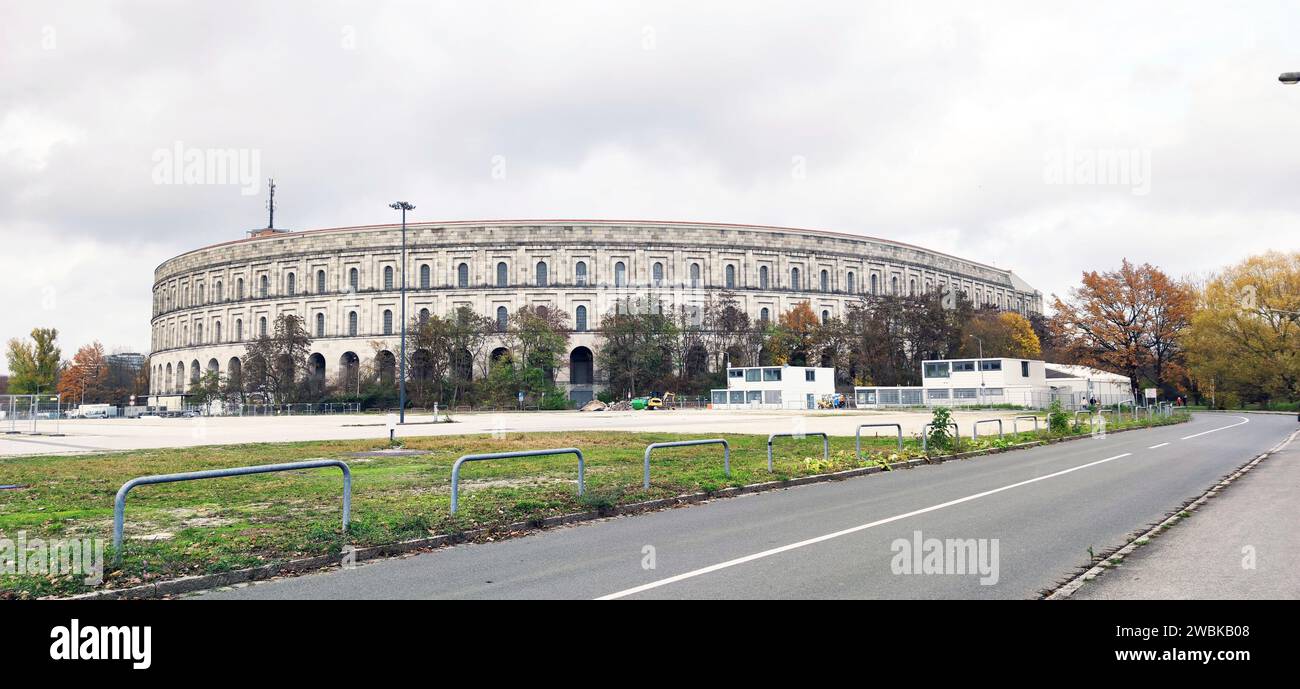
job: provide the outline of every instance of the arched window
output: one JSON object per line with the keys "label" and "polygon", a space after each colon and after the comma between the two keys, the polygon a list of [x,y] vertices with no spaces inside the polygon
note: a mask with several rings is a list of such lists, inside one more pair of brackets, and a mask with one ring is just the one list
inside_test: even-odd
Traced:
{"label": "arched window", "polygon": [[287,293],[290,297],[296,295],[296,277],[294,273],[289,273],[286,278]]}
{"label": "arched window", "polygon": [[855,272],[849,271],[846,276],[846,290],[850,293],[854,293],[856,289],[855,278]]}
{"label": "arched window", "polygon": [[244,281],[242,278],[238,278],[236,285],[236,299],[242,300],[245,296],[244,287]]}
{"label": "arched window", "polygon": [[223,284],[220,280],[215,283],[214,294],[214,301],[219,302],[224,301]]}
{"label": "arched window", "polygon": [[505,287],[509,285],[508,276],[508,265],[504,262],[499,262],[496,267],[496,285],[499,287]]}
{"label": "arched window", "polygon": [[736,272],[734,264],[727,264],[725,268],[725,282],[726,288],[731,289],[735,288],[736,280]]}
{"label": "arched window", "polygon": [[504,306],[499,306],[496,311],[496,328],[498,332],[506,332],[508,325],[508,309]]}
{"label": "arched window", "polygon": [[259,293],[261,297],[267,297],[269,294],[269,277],[263,274],[260,278],[260,282]]}
{"label": "arched window", "polygon": [[348,336],[357,336],[358,332],[358,315],[356,311],[349,312],[348,321]]}
{"label": "arched window", "polygon": [[899,294],[899,289],[898,280],[897,276],[891,276],[891,288],[890,290],[891,294]]}
{"label": "arched window", "polygon": [[870,276],[870,291],[873,295],[878,293],[878,277],[874,274]]}
{"label": "arched window", "polygon": [[197,285],[198,300],[198,304],[202,304],[206,303],[206,293],[205,286],[201,284]]}
{"label": "arched window", "polygon": [[583,304],[576,307],[575,322],[575,330],[579,332],[585,332],[587,329],[587,308]]}
{"label": "arched window", "polygon": [[196,327],[195,334],[196,344],[204,344],[203,335],[203,324],[200,322],[196,323]]}
{"label": "arched window", "polygon": [[791,268],[791,290],[798,290],[801,288],[800,271],[798,267]]}
{"label": "arched window", "polygon": [[465,288],[469,286],[469,267],[467,263],[460,263],[457,269],[457,283],[458,287]]}
{"label": "arched window", "polygon": [[426,308],[422,308],[419,313],[419,322],[423,323],[428,321],[430,316],[430,311]]}
{"label": "arched window", "polygon": [[821,291],[826,292],[830,291],[830,287],[829,272],[824,269],[820,273],[820,287]]}
{"label": "arched window", "polygon": [[760,289],[768,289],[770,281],[769,278],[769,268],[765,265],[760,267],[759,272],[759,285]]}
{"label": "arched window", "polygon": [[394,272],[392,266],[385,266],[383,272],[383,285],[385,290],[390,290],[394,288]]}
{"label": "arched window", "polygon": [[620,261],[615,264],[615,287],[622,287],[626,285],[626,266],[624,262]]}
{"label": "arched window", "polygon": [[316,337],[325,337],[325,317],[324,313],[316,313]]}
{"label": "arched window", "polygon": [[359,272],[357,268],[354,267],[349,270],[349,281],[348,283],[350,291],[355,292],[359,290]]}
{"label": "arched window", "polygon": [[830,318],[830,312],[827,310],[823,310],[821,314],[821,320],[822,324],[826,324]]}
{"label": "arched window", "polygon": [[389,335],[393,334],[393,315],[392,311],[387,309],[383,311],[383,335]]}
{"label": "arched window", "polygon": [[431,267],[427,264],[423,264],[420,266],[419,283],[421,289],[427,289],[431,287]]}
{"label": "arched window", "polygon": [[214,321],[214,342],[220,344],[222,341],[222,325],[220,321]]}
{"label": "arched window", "polygon": [[701,269],[699,263],[692,263],[689,270],[691,287],[696,288],[700,287],[701,273]]}
{"label": "arched window", "polygon": [[654,287],[658,287],[662,286],[664,278],[664,265],[660,262],[655,262],[652,267],[652,279]]}
{"label": "arched window", "polygon": [[578,261],[575,266],[575,281],[576,285],[583,286],[587,285],[587,264],[583,261]]}
{"label": "arched window", "polygon": [[916,283],[915,279],[911,279],[909,282],[908,296],[916,296]]}
{"label": "arched window", "polygon": [[540,261],[536,264],[535,271],[535,281],[537,286],[544,287],[548,285],[548,266],[544,261]]}
{"label": "arched window", "polygon": [[268,334],[267,327],[267,320],[264,316],[259,319],[259,337],[266,338]]}
{"label": "arched window", "polygon": [[243,340],[242,319],[237,319],[235,325],[235,341],[238,342]]}
{"label": "arched window", "polygon": [[768,308],[765,307],[760,310],[760,320],[763,324],[767,324],[770,320],[770,312]]}
{"label": "arched window", "polygon": [[319,294],[323,294],[326,290],[326,272],[323,270],[318,270],[316,276],[316,292]]}

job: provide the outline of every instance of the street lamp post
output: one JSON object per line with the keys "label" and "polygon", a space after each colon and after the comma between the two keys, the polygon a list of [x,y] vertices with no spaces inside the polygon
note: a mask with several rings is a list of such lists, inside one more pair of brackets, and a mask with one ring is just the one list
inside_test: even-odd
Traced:
{"label": "street lamp post", "polygon": [[412,204],[402,201],[391,203],[390,208],[402,211],[402,235],[400,276],[401,320],[401,356],[399,364],[399,423],[404,424],[405,420],[406,388],[406,289],[405,274],[406,262],[406,212],[415,208]]}

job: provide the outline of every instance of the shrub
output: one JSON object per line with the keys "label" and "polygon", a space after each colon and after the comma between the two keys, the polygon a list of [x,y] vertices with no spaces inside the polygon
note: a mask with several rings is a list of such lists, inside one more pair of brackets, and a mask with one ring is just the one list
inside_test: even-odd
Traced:
{"label": "shrub", "polygon": [[1069,432],[1070,415],[1063,407],[1060,400],[1053,400],[1049,406],[1048,415],[1048,425],[1050,433],[1059,434],[1065,434]]}
{"label": "shrub", "polygon": [[948,432],[951,422],[951,410],[946,407],[938,406],[933,409],[931,425],[927,440],[930,447],[941,450],[948,449],[952,444],[952,437]]}

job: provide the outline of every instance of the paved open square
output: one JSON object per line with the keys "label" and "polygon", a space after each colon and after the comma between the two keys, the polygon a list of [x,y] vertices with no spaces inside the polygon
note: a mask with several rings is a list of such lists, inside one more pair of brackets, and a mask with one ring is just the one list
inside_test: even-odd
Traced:
{"label": "paved open square", "polygon": [[[451,423],[434,423],[432,415],[410,415],[396,433],[399,438],[438,435],[567,431],[647,431],[693,433],[768,433],[824,432],[831,435],[852,436],[860,423],[900,423],[905,436],[915,435],[932,419],[929,411],[872,412],[868,411],[763,411],[661,410],[657,411],[553,412],[483,412],[455,414]],[[350,415],[60,420],[57,435],[8,434],[0,437],[0,456],[69,454],[210,445],[345,439],[387,438],[387,416],[373,414]],[[1007,433],[1011,431],[1012,418],[1028,412],[1001,410],[953,412],[963,437],[968,434],[975,420],[1001,418]],[[55,433],[54,421],[41,420],[37,429],[44,433]],[[888,428],[863,429],[864,435],[888,435],[894,432]],[[995,432],[996,425],[981,426],[981,432]],[[1029,428],[1033,421],[1021,421],[1022,428]]]}

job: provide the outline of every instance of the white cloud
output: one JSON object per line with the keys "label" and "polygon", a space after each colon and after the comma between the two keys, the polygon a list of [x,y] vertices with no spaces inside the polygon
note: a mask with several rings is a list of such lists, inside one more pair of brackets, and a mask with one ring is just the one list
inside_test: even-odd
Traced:
{"label": "white cloud", "polygon": [[[752,222],[823,228],[893,238],[1013,269],[1042,291],[1064,293],[1083,270],[1116,266],[1121,255],[1180,274],[1200,273],[1262,249],[1298,247],[1300,138],[1293,136],[1300,91],[1277,84],[1278,72],[1297,69],[1292,3],[1267,1],[1236,8],[1208,2],[969,3],[965,2],[592,2],[569,3],[223,3],[190,7],[132,3],[32,3],[7,9],[0,43],[0,269],[18,288],[5,297],[0,337],[21,334],[50,314],[32,308],[26,284],[56,284],[65,346],[91,340],[146,348],[153,267],[173,254],[234,237],[264,222],[263,200],[232,185],[164,186],[151,182],[152,152],[174,145],[259,151],[263,173],[279,182],[277,224],[299,229],[393,221],[386,204],[399,196],[417,204],[416,219],[599,217]],[[1151,156],[1151,191],[1143,197],[1119,186],[1045,184],[1046,156],[1065,148],[1142,150]],[[113,288],[80,292],[67,268],[95,276]],[[508,175],[493,179],[493,156],[504,156]],[[790,174],[797,155],[807,175]]]}

